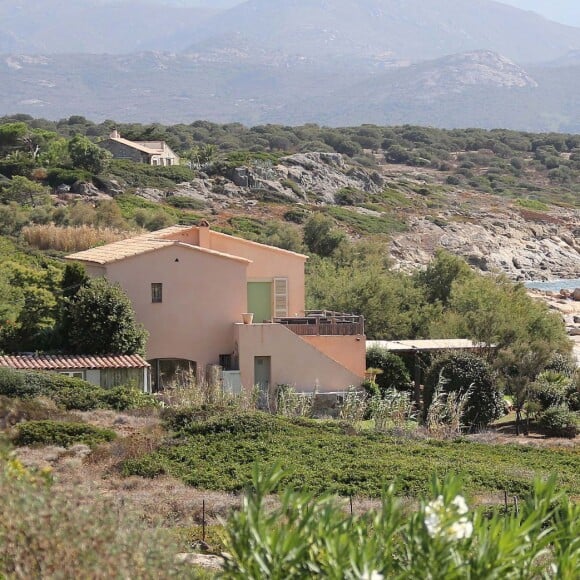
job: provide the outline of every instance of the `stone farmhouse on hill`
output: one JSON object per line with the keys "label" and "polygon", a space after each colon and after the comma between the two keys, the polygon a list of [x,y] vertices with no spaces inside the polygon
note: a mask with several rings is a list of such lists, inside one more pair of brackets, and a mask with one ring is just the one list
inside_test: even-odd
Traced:
{"label": "stone farmhouse on hill", "polygon": [[91,276],[103,276],[121,286],[131,299],[138,319],[150,333],[147,349],[147,359],[151,365],[154,390],[159,390],[173,380],[179,371],[188,370],[197,374],[198,379],[220,376],[226,389],[236,392],[258,385],[263,393],[270,393],[278,385],[287,384],[302,392],[336,393],[361,384],[365,374],[365,349],[364,320],[358,316],[325,311],[305,311],[304,265],[308,256],[212,231],[205,221],[199,226],[176,226],[69,255],[68,259],[83,263]]}
{"label": "stone farmhouse on hill", "polygon": [[116,129],[110,134],[109,138],[97,144],[110,152],[115,159],[126,159],[151,165],[166,166],[179,165],[180,159],[178,155],[163,141],[131,141],[122,137]]}

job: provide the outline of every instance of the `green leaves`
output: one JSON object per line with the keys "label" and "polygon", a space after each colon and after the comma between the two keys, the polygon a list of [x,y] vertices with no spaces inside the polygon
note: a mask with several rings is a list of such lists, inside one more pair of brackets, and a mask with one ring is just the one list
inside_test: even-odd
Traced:
{"label": "green leaves", "polygon": [[64,338],[70,349],[75,352],[87,354],[135,354],[144,352],[147,334],[144,328],[136,323],[134,311],[130,300],[124,291],[117,284],[112,284],[103,278],[97,278],[91,280],[81,287],[73,299],[68,300],[65,306],[68,332]]}
{"label": "green leaves", "polygon": [[285,475],[278,465],[261,471],[257,465],[253,469],[252,488],[246,492],[241,510],[232,514],[226,527],[226,562],[223,577],[244,579],[313,577],[379,580],[385,578],[410,579],[499,579],[547,577],[574,578],[580,556],[579,509],[556,493],[553,478],[546,482],[536,481],[532,492],[519,513],[503,514],[497,513],[490,518],[484,517],[481,511],[471,509],[462,494],[460,481],[455,477],[432,479],[431,493],[420,502],[418,509],[403,510],[392,486],[383,491],[381,507],[358,515],[347,515],[340,500],[326,496],[317,498],[303,492],[286,490],[272,509],[269,497]]}

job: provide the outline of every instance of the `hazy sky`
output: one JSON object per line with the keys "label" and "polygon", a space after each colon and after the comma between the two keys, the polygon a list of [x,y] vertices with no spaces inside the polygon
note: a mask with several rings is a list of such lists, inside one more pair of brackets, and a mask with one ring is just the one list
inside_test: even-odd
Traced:
{"label": "hazy sky", "polygon": [[[534,11],[550,19],[566,24],[580,27],[580,0],[496,0],[496,1],[515,6],[522,9]],[[162,2],[186,5],[198,5],[220,7],[226,8],[233,5],[241,3],[246,0],[152,0]]]}
{"label": "hazy sky", "polygon": [[576,26],[580,26],[580,0],[498,0],[502,2],[520,8],[535,11],[552,20],[556,20],[565,24]]}

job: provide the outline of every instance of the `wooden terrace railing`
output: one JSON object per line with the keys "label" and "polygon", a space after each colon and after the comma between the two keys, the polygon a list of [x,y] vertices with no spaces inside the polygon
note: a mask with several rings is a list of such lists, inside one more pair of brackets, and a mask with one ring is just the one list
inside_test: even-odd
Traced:
{"label": "wooden terrace railing", "polygon": [[341,313],[323,310],[308,310],[303,317],[290,317],[274,318],[273,322],[287,326],[289,330],[300,336],[352,336],[364,334],[364,317],[357,315]]}

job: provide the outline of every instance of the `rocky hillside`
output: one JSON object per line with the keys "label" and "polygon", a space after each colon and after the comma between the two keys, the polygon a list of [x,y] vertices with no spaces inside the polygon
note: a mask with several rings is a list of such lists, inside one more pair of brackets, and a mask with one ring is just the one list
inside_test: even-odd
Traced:
{"label": "rocky hillside", "polygon": [[212,177],[202,172],[196,180],[178,185],[170,191],[153,188],[137,188],[136,194],[151,201],[163,202],[175,196],[189,198],[208,208],[211,221],[217,225],[227,225],[231,216],[246,216],[259,224],[271,219],[283,220],[289,204],[305,211],[323,211],[334,217],[353,239],[379,234],[390,236],[391,257],[398,267],[409,271],[428,263],[437,248],[441,247],[463,257],[474,267],[484,272],[501,271],[514,280],[531,280],[577,278],[580,274],[580,211],[576,209],[538,204],[539,209],[531,209],[523,204],[502,197],[474,191],[462,186],[449,185],[444,174],[437,170],[380,163],[372,170],[352,165],[347,158],[337,153],[306,153],[284,157],[276,164],[258,164],[238,167],[227,177]]}

